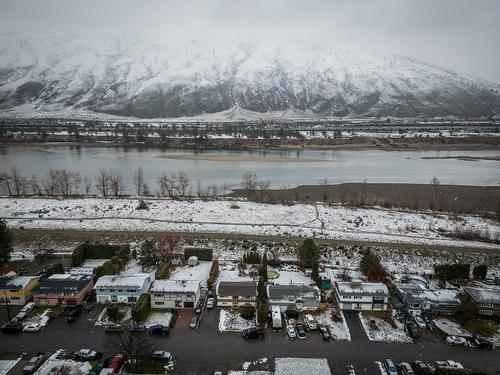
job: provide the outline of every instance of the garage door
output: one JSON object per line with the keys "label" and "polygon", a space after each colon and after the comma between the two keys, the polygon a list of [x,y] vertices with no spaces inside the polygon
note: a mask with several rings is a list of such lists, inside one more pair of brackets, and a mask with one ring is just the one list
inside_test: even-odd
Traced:
{"label": "garage door", "polygon": [[194,308],[194,302],[184,302],[184,308]]}
{"label": "garage door", "polygon": [[343,305],[343,309],[346,310],[352,310],[352,303],[344,303]]}

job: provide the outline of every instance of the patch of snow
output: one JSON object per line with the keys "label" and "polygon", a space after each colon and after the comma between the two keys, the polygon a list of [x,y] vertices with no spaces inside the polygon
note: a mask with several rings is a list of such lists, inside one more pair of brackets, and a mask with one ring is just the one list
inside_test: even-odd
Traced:
{"label": "patch of snow", "polygon": [[[370,341],[388,342],[405,343],[411,343],[412,339],[408,336],[404,329],[404,325],[395,319],[396,327],[395,329],[388,323],[385,320],[371,316],[366,316],[360,312],[359,317],[363,327]],[[371,320],[374,320],[375,324],[379,329],[371,329]]]}
{"label": "patch of snow", "polygon": [[320,314],[315,316],[316,321],[320,324],[323,324],[329,326],[332,337],[336,340],[343,341],[351,341],[351,336],[344,316],[342,311],[340,309],[340,315],[342,319],[342,322],[334,321],[332,318],[333,308],[328,308]]}
{"label": "patch of snow", "polygon": [[458,323],[452,321],[446,318],[434,318],[433,321],[438,329],[440,330],[447,335],[461,336],[465,336],[469,337],[473,336],[472,334],[465,329],[461,327]]}
{"label": "patch of snow", "polygon": [[255,321],[251,320],[246,320],[240,317],[237,311],[233,311],[226,309],[220,309],[219,326],[219,332],[240,332],[248,328],[255,327]]}
{"label": "patch of snow", "polygon": [[7,375],[7,374],[21,359],[21,357],[18,358],[13,360],[0,360],[0,375]]}
{"label": "patch of snow", "polygon": [[207,284],[207,280],[208,280],[212,263],[211,261],[200,261],[198,265],[194,266],[185,266],[180,268],[176,268],[170,275],[170,280],[197,280],[201,281],[201,285],[206,288]]}
{"label": "patch of snow", "polygon": [[327,359],[323,358],[275,358],[275,375],[301,375],[305,374],[324,375],[331,375],[331,371]]}
{"label": "patch of snow", "polygon": [[79,375],[88,373],[92,367],[89,362],[82,362],[76,361],[69,359],[64,359],[64,351],[60,349],[50,356],[47,360],[35,373],[35,375],[48,375],[54,373],[54,369],[60,369],[64,367],[68,370],[65,374],[70,375]]}
{"label": "patch of snow", "polygon": [[168,327],[170,324],[172,317],[172,313],[168,312],[163,312],[151,311],[150,316],[149,314],[148,318],[144,324],[147,328],[153,325],[161,324]]}

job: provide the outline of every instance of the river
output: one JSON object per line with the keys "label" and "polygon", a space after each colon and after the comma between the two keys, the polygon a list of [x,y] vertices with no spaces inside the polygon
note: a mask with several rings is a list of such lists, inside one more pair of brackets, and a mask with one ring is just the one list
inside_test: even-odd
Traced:
{"label": "river", "polygon": [[274,187],[291,187],[304,184],[318,184],[319,180],[327,178],[330,184],[347,182],[422,183],[428,184],[433,177],[438,177],[442,184],[479,185],[500,185],[500,161],[488,160],[425,159],[462,156],[475,157],[493,157],[500,158],[500,150],[452,151],[401,151],[365,150],[258,150],[254,151],[165,149],[157,147],[129,146],[21,145],[1,145],[0,150],[0,171],[6,171],[12,166],[18,166],[27,177],[33,174],[41,178],[51,169],[64,169],[93,177],[99,168],[118,169],[122,175],[129,194],[133,192],[133,175],[136,168],[142,166],[150,186],[156,190],[156,178],[163,173],[185,172],[195,187],[199,180],[203,186],[209,185],[226,186],[232,188],[240,187],[241,175],[247,171],[254,171],[260,179],[269,179]]}

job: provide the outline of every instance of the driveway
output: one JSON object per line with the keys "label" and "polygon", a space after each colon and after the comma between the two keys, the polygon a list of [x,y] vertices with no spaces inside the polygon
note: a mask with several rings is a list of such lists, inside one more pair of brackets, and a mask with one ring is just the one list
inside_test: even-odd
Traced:
{"label": "driveway", "polygon": [[368,342],[369,340],[367,336],[359,318],[359,311],[343,311],[343,313],[351,335],[351,341],[355,343],[356,342]]}

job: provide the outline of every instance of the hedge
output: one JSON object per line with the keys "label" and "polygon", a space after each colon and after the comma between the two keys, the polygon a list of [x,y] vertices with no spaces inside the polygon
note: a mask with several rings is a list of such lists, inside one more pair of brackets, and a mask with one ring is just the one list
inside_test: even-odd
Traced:
{"label": "hedge", "polygon": [[139,298],[132,308],[132,317],[135,322],[144,322],[148,317],[150,313],[151,307],[150,299],[150,295],[146,293],[143,293]]}
{"label": "hedge", "polygon": [[46,276],[48,277],[54,274],[64,274],[64,268],[62,264],[63,263],[58,263],[54,264],[47,269]]}
{"label": "hedge", "polygon": [[262,261],[261,255],[257,252],[255,251],[252,251],[245,253],[243,257],[243,262],[249,264],[260,264]]}
{"label": "hedge", "polygon": [[213,251],[212,249],[204,248],[187,248],[184,250],[184,254],[186,261],[189,257],[194,256],[198,257],[199,260],[206,261],[212,261],[213,257]]}
{"label": "hedge", "polygon": [[73,251],[72,260],[72,266],[77,267],[83,264],[86,259],[109,259],[114,256],[117,256],[121,258],[125,261],[128,259],[130,252],[130,248],[128,244],[120,245],[112,245],[108,244],[94,243],[84,242]]}
{"label": "hedge", "polygon": [[444,264],[440,265],[434,265],[434,272],[437,278],[442,281],[452,280],[459,279],[468,279],[470,275],[470,264]]}
{"label": "hedge", "polygon": [[211,267],[208,280],[207,281],[207,286],[209,290],[212,289],[212,288],[216,281],[219,275],[219,268],[218,261],[216,260],[214,260]]}
{"label": "hedge", "polygon": [[109,275],[113,275],[117,274],[122,270],[124,266],[124,262],[122,259],[117,256],[113,256],[110,260],[106,261],[103,265],[94,269],[94,274],[96,279],[102,276]]}

